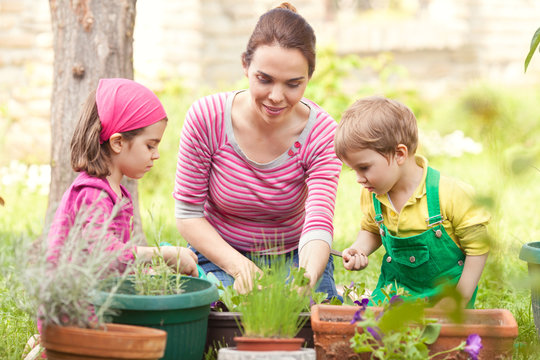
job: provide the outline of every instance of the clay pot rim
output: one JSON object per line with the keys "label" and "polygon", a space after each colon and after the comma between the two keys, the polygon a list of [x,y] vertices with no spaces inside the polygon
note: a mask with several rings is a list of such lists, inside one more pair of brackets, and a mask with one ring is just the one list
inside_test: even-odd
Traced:
{"label": "clay pot rim", "polygon": [[[492,318],[497,316],[504,323],[500,325],[490,324],[463,324],[441,323],[441,334],[446,335],[461,335],[464,331],[468,333],[476,333],[482,337],[517,337],[518,333],[518,326],[516,321],[511,312],[506,309],[464,309],[465,317],[473,317],[477,314]],[[333,305],[319,304],[313,306],[311,310],[312,315],[311,319],[313,331],[322,332],[330,332],[336,334],[346,334],[356,328],[356,324],[352,324],[344,321],[328,321],[320,320],[320,310],[332,310],[340,314],[350,314],[358,309],[358,306],[344,305]],[[428,308],[425,313],[427,317],[440,315],[444,314],[444,310]],[[382,307],[368,307],[380,311]]]}
{"label": "clay pot rim", "polygon": [[71,326],[49,325],[43,328],[42,332],[49,331],[56,332],[64,330],[70,331],[76,335],[87,334],[88,332],[93,330],[97,332],[106,332],[111,335],[120,335],[124,337],[139,337],[141,333],[148,334],[148,336],[158,338],[168,334],[163,330],[135,325],[120,324],[112,323],[107,323],[96,329]]}
{"label": "clay pot rim", "polygon": [[42,329],[41,336],[41,343],[46,350],[55,353],[73,356],[77,355],[92,356],[97,358],[148,359],[154,359],[162,357],[166,348],[167,333],[163,330],[139,326],[119,324],[106,324],[107,330],[82,328],[70,326],[64,326],[50,325]]}

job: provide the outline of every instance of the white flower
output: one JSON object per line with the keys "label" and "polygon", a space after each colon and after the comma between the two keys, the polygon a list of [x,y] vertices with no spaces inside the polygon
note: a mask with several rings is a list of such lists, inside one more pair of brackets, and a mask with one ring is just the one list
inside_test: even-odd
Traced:
{"label": "white flower", "polygon": [[443,156],[460,157],[465,153],[480,154],[483,149],[481,144],[468,137],[465,137],[463,131],[457,130],[449,134],[443,136],[437,131],[424,132],[420,130],[419,133],[420,143],[425,153],[434,156]]}

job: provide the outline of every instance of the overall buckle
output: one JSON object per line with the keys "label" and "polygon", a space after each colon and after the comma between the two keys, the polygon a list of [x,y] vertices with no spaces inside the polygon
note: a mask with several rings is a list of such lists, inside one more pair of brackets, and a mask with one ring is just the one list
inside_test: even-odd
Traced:
{"label": "overall buckle", "polygon": [[425,220],[427,224],[428,227],[432,227],[442,223],[444,220],[441,214],[438,215],[430,217]]}

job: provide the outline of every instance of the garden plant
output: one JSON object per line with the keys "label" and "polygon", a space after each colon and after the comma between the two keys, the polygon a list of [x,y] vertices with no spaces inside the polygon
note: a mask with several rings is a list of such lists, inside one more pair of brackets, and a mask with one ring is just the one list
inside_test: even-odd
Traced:
{"label": "garden plant", "polygon": [[[57,248],[49,248],[46,241],[39,241],[34,244],[24,244],[14,249],[15,259],[12,276],[14,292],[26,295],[17,299],[16,305],[39,323],[41,335],[37,345],[31,352],[39,352],[46,348],[48,359],[59,359],[65,356],[83,356],[91,354],[97,358],[105,358],[112,355],[111,350],[124,352],[127,359],[137,354],[137,358],[156,359],[164,354],[166,333],[152,329],[118,326],[107,323],[113,313],[111,309],[113,296],[132,269],[132,265],[122,260],[134,244],[130,241],[118,248],[111,248],[107,233],[108,225],[112,221],[123,204],[119,203],[113,209],[112,213],[103,223],[97,222],[99,214],[89,208],[82,210],[77,216],[61,247]],[[100,307],[94,307],[92,300],[101,283],[110,278],[118,279],[109,296],[105,299]],[[121,347],[110,343],[111,339],[120,339],[125,341]],[[139,337],[136,344],[126,340],[126,336],[134,338],[138,333]],[[141,350],[147,345],[148,351]]]}
{"label": "garden plant", "polygon": [[227,287],[224,298],[229,305],[228,307],[241,314],[241,329],[244,337],[268,338],[294,338],[309,318],[299,316],[309,308],[310,298],[309,279],[304,276],[306,270],[296,267],[289,267],[289,262],[284,255],[269,255],[255,260],[262,272],[253,277],[253,291],[241,294],[233,290],[232,286]]}
{"label": "garden plant", "polygon": [[[398,86],[396,80],[406,78],[403,69],[394,66],[390,55],[367,58],[350,57],[340,58],[331,49],[320,50],[316,72],[305,95],[326,108],[337,121],[343,110],[360,96],[378,93],[410,104],[417,117],[420,130],[420,152],[426,155],[433,166],[450,175],[454,174],[479,190],[477,200],[489,208],[492,215],[490,227],[493,239],[487,263],[479,284],[476,307],[480,309],[501,308],[510,310],[518,322],[519,334],[514,345],[513,359],[540,359],[540,345],[533,318],[526,262],[519,260],[518,255],[523,244],[537,240],[540,236],[537,218],[537,205],[540,201],[539,177],[540,137],[540,90],[538,86],[505,87],[487,82],[471,82],[437,97],[429,97],[412,88]],[[48,189],[48,166],[33,163],[31,159],[26,162],[13,162],[0,156],[0,195],[4,201],[0,206],[0,267],[5,270],[0,275],[0,353],[3,359],[19,360],[29,337],[37,332],[35,318],[20,310],[16,303],[29,296],[22,286],[14,287],[16,266],[15,249],[32,244],[43,231]],[[215,89],[190,89],[177,79],[170,79],[159,95],[169,116],[169,125],[160,145],[161,159],[139,183],[140,203],[143,226],[148,241],[152,241],[155,229],[160,229],[162,236],[175,245],[186,245],[179,236],[174,221],[174,202],[170,195],[173,185],[180,129],[189,105],[203,94],[215,93]],[[354,241],[361,215],[359,211],[359,191],[353,171],[344,168],[340,177],[334,222],[334,248],[338,250],[345,248]],[[370,264],[363,272],[353,273],[345,271],[340,261],[335,261],[336,284],[364,283],[366,289],[375,288],[382,253],[376,252],[370,257]],[[353,81],[352,71],[361,71],[381,76],[374,82]],[[451,137],[459,129],[462,137]],[[238,83],[222,90],[239,88]]]}
{"label": "garden plant", "polygon": [[429,304],[424,300],[419,299],[404,301],[402,296],[395,295],[385,305],[380,312],[376,313],[367,307],[369,300],[365,299],[357,302],[359,308],[350,323],[355,323],[364,330],[360,332],[356,331],[351,341],[351,346],[356,353],[370,353],[372,359],[431,359],[459,351],[463,351],[469,355],[471,359],[476,360],[482,347],[481,337],[477,334],[471,334],[457,346],[430,355],[428,345],[435,343],[440,334],[441,324],[434,319],[426,318],[424,311]]}

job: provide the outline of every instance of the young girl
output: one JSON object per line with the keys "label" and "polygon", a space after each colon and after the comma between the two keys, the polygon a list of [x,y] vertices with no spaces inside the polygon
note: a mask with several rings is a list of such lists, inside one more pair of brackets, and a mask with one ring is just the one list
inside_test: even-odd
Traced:
{"label": "young girl", "polygon": [[[54,262],[63,243],[79,212],[89,210],[94,219],[88,219],[87,224],[102,224],[110,217],[115,205],[120,204],[120,209],[108,225],[107,231],[111,249],[120,248],[129,240],[132,229],[133,205],[130,193],[120,182],[124,176],[139,180],[148,172],[159,157],[158,146],[167,124],[167,116],[163,107],[156,95],[144,86],[127,79],[100,79],[97,89],[90,94],[84,105],[71,142],[71,163],[73,170],[80,173],[64,194],[54,217],[48,236],[50,260]],[[191,250],[181,247],[166,246],[160,249],[165,260],[172,265],[180,261],[182,273],[193,276],[198,276],[196,264],[197,258]],[[135,249],[127,249],[118,266],[127,261],[132,261],[135,255],[145,261],[150,261],[157,248],[138,245]]]}

